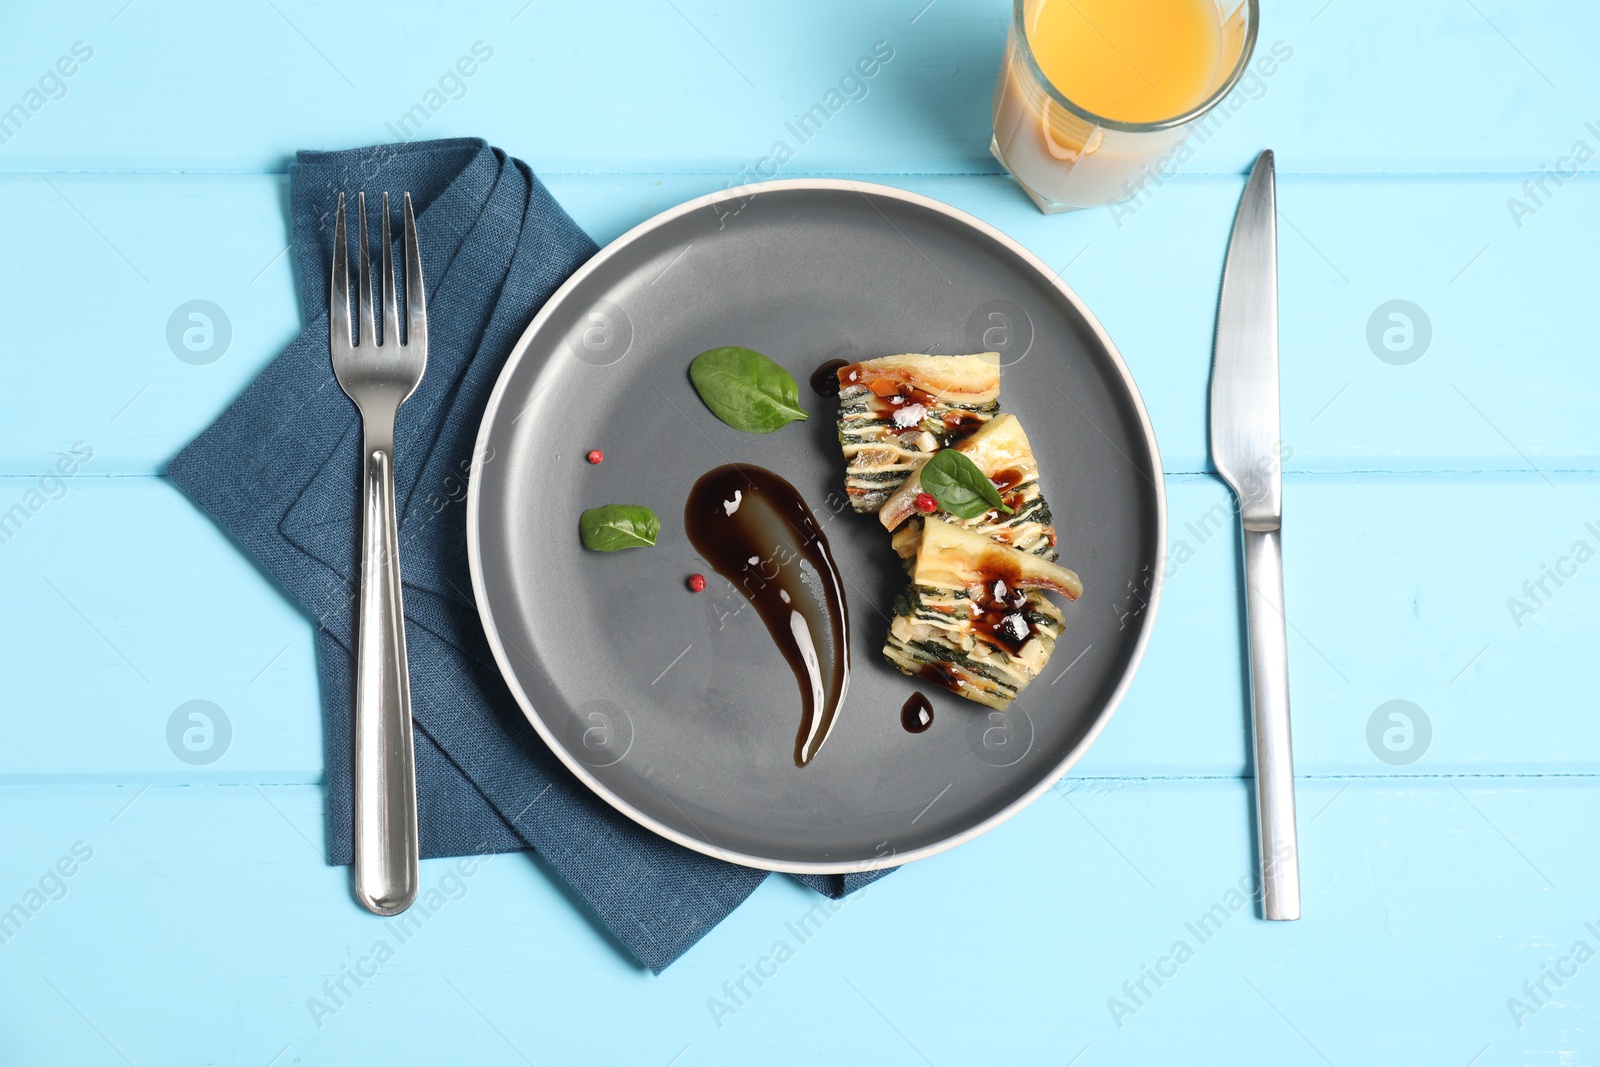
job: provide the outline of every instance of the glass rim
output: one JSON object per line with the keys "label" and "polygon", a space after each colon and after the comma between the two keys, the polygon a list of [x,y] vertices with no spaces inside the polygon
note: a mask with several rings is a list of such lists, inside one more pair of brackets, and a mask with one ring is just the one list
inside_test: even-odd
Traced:
{"label": "glass rim", "polygon": [[1032,50],[1025,22],[1025,5],[1029,0],[1014,0],[1012,29],[1017,40],[1017,47],[1034,79],[1054,102],[1081,119],[1107,129],[1135,133],[1160,131],[1182,126],[1199,118],[1217,105],[1239,82],[1253,55],[1259,29],[1259,0],[1244,0],[1240,6],[1247,8],[1245,37],[1237,62],[1226,80],[1210,95],[1192,108],[1171,118],[1148,122],[1131,122],[1111,119],[1097,114],[1070,100],[1044,75]]}

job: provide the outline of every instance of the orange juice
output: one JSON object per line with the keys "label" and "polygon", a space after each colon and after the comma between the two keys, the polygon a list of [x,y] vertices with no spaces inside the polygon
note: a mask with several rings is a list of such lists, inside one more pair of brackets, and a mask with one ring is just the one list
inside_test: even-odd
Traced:
{"label": "orange juice", "polygon": [[1096,115],[1121,122],[1148,123],[1175,118],[1201,103],[1213,89],[1222,53],[1222,31],[1214,0],[1043,0],[1035,7],[1025,31],[1035,59],[1047,80],[1066,97]]}
{"label": "orange juice", "polygon": [[990,148],[1044,212],[1114,203],[1139,195],[1153,178],[1188,156],[1184,139],[1192,124],[1222,98],[1244,70],[1255,38],[1257,0],[1015,0],[1013,19],[994,104],[994,138]]}

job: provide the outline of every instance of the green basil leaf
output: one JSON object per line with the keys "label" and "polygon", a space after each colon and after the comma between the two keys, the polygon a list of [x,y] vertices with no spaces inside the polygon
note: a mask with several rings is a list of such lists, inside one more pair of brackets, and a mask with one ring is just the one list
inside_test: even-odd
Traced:
{"label": "green basil leaf", "polygon": [[783,368],[767,357],[750,349],[730,346],[711,349],[700,354],[690,364],[690,377],[703,402],[721,420],[737,429],[754,433],[770,433],[792,421],[808,419],[806,411],[800,407],[798,386],[795,379]]}
{"label": "green basil leaf", "polygon": [[580,535],[585,547],[598,551],[609,552],[632,548],[654,546],[660,530],[660,521],[653,511],[643,506],[614,504],[586,510],[580,515]]}
{"label": "green basil leaf", "polygon": [[922,489],[930,494],[942,510],[961,519],[975,518],[991,508],[1011,515],[1014,510],[1004,504],[997,489],[974,463],[963,453],[949,447],[937,453],[921,468],[920,477]]}

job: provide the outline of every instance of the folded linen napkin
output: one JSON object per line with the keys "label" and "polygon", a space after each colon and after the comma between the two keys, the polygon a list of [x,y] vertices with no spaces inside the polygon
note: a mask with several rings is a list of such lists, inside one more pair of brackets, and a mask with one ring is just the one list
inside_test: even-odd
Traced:
{"label": "folded linen napkin", "polygon": [[[327,290],[337,196],[365,190],[373,213],[380,193],[411,191],[416,207],[429,314],[429,363],[421,386],[399,411],[395,464],[423,857],[533,850],[560,875],[629,953],[658,974],[734,909],[767,873],[705,857],[643,830],[594,796],[560,763],[528,724],[493,663],[472,597],[465,542],[465,477],[486,400],[513,345],[540,306],[596,248],[524,164],[478,139],[455,139],[331,152],[300,152],[290,171],[290,204],[302,307],[312,321],[221,416],[171,462],[168,474],[314,616],[326,731],[330,863],[352,862],[353,643],[358,579],[359,415],[333,377],[328,347]],[[836,898],[880,876],[874,873],[800,879]]]}

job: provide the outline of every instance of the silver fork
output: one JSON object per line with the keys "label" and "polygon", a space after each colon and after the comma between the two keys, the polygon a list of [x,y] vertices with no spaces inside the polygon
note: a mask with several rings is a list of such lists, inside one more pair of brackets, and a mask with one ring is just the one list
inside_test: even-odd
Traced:
{"label": "silver fork", "polygon": [[364,192],[357,194],[359,253],[359,336],[352,342],[348,282],[347,230],[344,193],[338,201],[330,294],[330,350],[336,379],[361,413],[363,432],[362,562],[360,587],[355,712],[354,864],[357,895],[364,907],[380,916],[401,913],[415,901],[419,878],[419,838],[409,686],[403,617],[394,475],[394,432],[397,410],[419,384],[426,366],[427,328],[420,254],[410,193],[403,194],[407,327],[404,344],[400,339],[391,248],[389,196],[382,194],[381,267],[382,335],[375,333]]}

